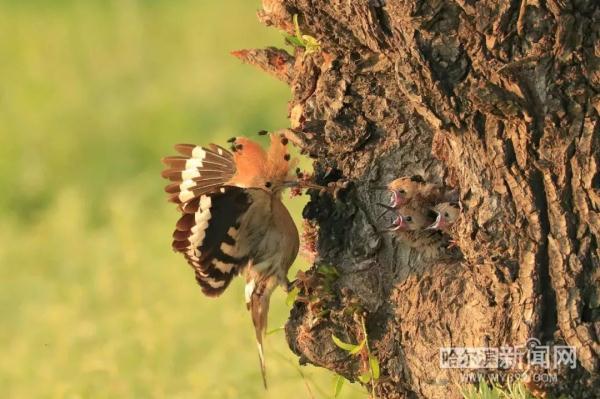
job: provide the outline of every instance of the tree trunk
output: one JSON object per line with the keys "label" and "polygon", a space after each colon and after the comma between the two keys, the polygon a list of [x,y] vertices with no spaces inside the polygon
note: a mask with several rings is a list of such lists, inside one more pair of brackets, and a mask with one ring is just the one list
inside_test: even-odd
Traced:
{"label": "tree trunk", "polygon": [[[292,15],[297,14],[301,33],[315,37],[322,47],[310,54],[298,47],[293,56],[274,48],[236,52],[239,57],[258,66],[290,84],[294,98],[289,103],[291,126],[297,144],[315,159],[316,179],[322,182],[342,177],[354,183],[337,201],[314,193],[303,214],[318,228],[315,265],[303,278],[303,286],[286,327],[288,342],[301,361],[327,368],[354,381],[365,368],[365,355],[351,356],[333,344],[331,334],[355,343],[362,339],[361,319],[364,313],[371,352],[379,361],[382,373],[374,388],[379,398],[456,398],[462,371],[439,368],[439,347],[497,347],[524,344],[529,337],[577,348],[577,369],[559,369],[559,384],[549,388],[570,393],[574,397],[600,397],[598,370],[600,362],[600,176],[598,168],[600,157],[600,10],[595,0],[437,0],[373,1],[263,0],[260,21],[293,33]],[[384,194],[374,189],[398,177],[413,174],[459,191],[463,212],[452,234],[458,250],[441,249],[434,257],[410,246],[397,235],[381,233],[384,222],[377,220]],[[340,276],[316,272],[318,265],[332,265]]]}

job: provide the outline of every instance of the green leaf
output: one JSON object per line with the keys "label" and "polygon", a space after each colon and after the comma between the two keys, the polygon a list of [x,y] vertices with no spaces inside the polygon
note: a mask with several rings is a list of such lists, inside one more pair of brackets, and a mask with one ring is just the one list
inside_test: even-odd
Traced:
{"label": "green leaf", "polygon": [[337,398],[339,395],[344,384],[345,380],[343,376],[338,375],[334,382],[334,398]]}
{"label": "green leaf", "polygon": [[285,302],[288,307],[291,307],[294,303],[300,291],[299,287],[293,287],[292,290],[289,291],[286,298]]}
{"label": "green leaf", "polygon": [[298,20],[298,16],[299,15],[295,14],[293,16],[293,21],[295,29],[295,34],[297,39],[304,45],[304,42],[303,42],[301,33],[299,27]]}
{"label": "green leaf", "polygon": [[288,43],[294,47],[304,47],[304,43],[295,36],[294,35],[284,34],[284,37],[287,43]]}
{"label": "green leaf", "polygon": [[339,273],[335,267],[331,265],[323,264],[318,267],[317,272],[325,276],[332,277],[338,277]]}
{"label": "green leaf", "polygon": [[359,345],[356,345],[344,342],[332,334],[332,339],[336,346],[346,351],[351,352],[356,349]]}
{"label": "green leaf", "polygon": [[271,330],[267,331],[265,335],[267,335],[268,336],[277,332],[285,330],[285,328],[283,327],[277,327],[279,328],[275,328]]}
{"label": "green leaf", "polygon": [[366,339],[363,339],[356,347],[349,352],[352,355],[358,354],[363,348],[364,347],[366,343]]}
{"label": "green leaf", "polygon": [[302,38],[306,48],[311,52],[315,52],[320,50],[320,44],[317,39],[312,36],[308,35],[303,35]]}
{"label": "green leaf", "polygon": [[358,376],[359,381],[365,384],[369,383],[371,380],[371,374],[370,372],[366,372],[361,374]]}
{"label": "green leaf", "polygon": [[380,375],[380,368],[378,359],[374,356],[373,355],[369,355],[369,362],[372,374],[374,380],[378,380]]}

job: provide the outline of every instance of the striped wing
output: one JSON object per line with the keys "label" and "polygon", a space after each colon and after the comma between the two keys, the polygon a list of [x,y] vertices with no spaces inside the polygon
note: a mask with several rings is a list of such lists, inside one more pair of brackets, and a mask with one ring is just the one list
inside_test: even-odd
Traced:
{"label": "striped wing", "polygon": [[232,186],[224,186],[216,192],[205,194],[200,197],[198,209],[193,213],[184,213],[177,223],[176,229],[173,235],[174,240],[172,245],[174,250],[182,253],[195,272],[196,279],[205,294],[209,296],[218,296],[226,289],[232,279],[248,262],[247,255],[239,253],[236,243],[240,226],[240,220],[251,204],[251,199],[246,190]]}
{"label": "striped wing", "polygon": [[164,188],[169,195],[169,201],[179,204],[180,209],[185,213],[195,213],[198,209],[200,198],[205,194],[217,191],[235,175],[235,165],[232,154],[220,146],[212,144],[207,148],[189,144],[179,144],[174,147],[182,155],[166,157],[162,160],[166,167],[161,175],[172,182]]}

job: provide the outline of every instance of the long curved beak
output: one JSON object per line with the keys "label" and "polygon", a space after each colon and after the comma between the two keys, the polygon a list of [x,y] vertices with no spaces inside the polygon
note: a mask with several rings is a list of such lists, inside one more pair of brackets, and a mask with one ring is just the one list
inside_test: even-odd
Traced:
{"label": "long curved beak", "polygon": [[287,188],[298,187],[308,189],[327,190],[327,187],[321,186],[313,183],[296,180],[291,180],[293,181],[286,181],[282,183],[282,186]]}

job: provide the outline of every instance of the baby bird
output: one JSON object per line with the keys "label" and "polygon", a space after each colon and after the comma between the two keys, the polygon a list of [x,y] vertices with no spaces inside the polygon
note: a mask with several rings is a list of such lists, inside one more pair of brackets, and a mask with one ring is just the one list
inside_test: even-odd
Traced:
{"label": "baby bird", "polygon": [[399,208],[409,204],[412,200],[417,200],[422,203],[427,203],[434,202],[442,196],[442,189],[438,186],[434,184],[425,182],[425,180],[420,175],[414,175],[409,177],[407,176],[396,179],[388,184],[387,189],[391,194],[390,202],[390,206],[394,208]]}
{"label": "baby bird", "polygon": [[460,215],[460,205],[456,202],[444,202],[436,205],[432,210],[437,215],[434,223],[430,225],[427,229],[432,230],[440,230],[443,232],[448,233],[451,228],[454,224]]}
{"label": "baby bird", "polygon": [[428,227],[435,223],[437,213],[427,207],[420,206],[415,201],[409,205],[394,209],[387,205],[379,204],[393,211],[396,215],[391,225],[386,231],[392,232],[399,237],[406,244],[417,251],[422,259],[436,259],[444,254],[446,245],[447,238],[438,230],[429,230]]}
{"label": "baby bird", "polygon": [[[396,216],[388,228],[388,231],[417,231],[422,230],[430,226],[435,219],[436,214],[426,208],[419,207],[417,204],[413,204],[394,209]],[[383,204],[378,204],[387,208],[386,209],[391,210],[390,207]]]}
{"label": "baby bird", "polygon": [[[394,211],[412,204],[417,204],[423,207],[427,207],[431,206],[441,199],[442,195],[442,189],[437,185],[430,183],[426,183],[424,179],[418,175],[412,175],[398,178],[389,183],[384,189],[391,193],[389,205],[379,203],[377,204],[387,209],[377,218],[379,219],[384,216],[387,212]],[[428,227],[423,225],[423,228]]]}

